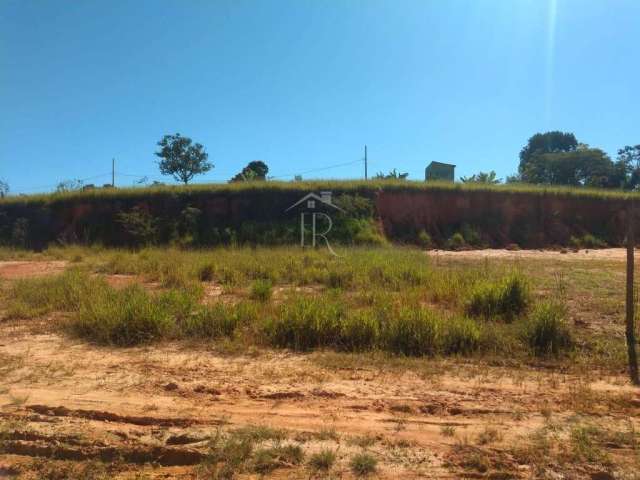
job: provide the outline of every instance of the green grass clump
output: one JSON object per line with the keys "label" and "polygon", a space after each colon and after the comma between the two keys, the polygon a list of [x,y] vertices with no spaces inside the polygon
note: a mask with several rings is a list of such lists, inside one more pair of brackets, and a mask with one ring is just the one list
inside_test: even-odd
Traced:
{"label": "green grass clump", "polygon": [[530,293],[528,284],[525,278],[519,273],[513,273],[498,282],[490,282],[480,283],[473,288],[466,303],[465,308],[466,313],[471,316],[482,317],[489,319],[498,317],[507,321],[511,321],[525,312],[530,302]]}
{"label": "green grass clump", "polygon": [[164,338],[170,335],[177,327],[174,319],[163,305],[154,299],[140,285],[131,285],[122,290],[108,290],[99,295],[93,295],[90,301],[83,302],[77,314],[70,322],[70,328],[78,335],[100,344],[110,344],[120,346],[130,346]]}
{"label": "green grass clump", "polygon": [[536,355],[546,355],[550,354],[557,355],[563,350],[569,348],[572,344],[572,337],[569,329],[564,320],[566,312],[564,307],[554,302],[544,302],[536,306],[527,322],[524,324],[524,338],[526,342]]}
{"label": "green grass clump", "polygon": [[382,333],[382,343],[386,350],[399,354],[414,356],[433,355],[437,352],[441,333],[441,319],[434,311],[419,307],[402,307],[385,322]]}
{"label": "green grass clump", "polygon": [[77,310],[85,298],[106,290],[108,286],[104,280],[76,269],[70,269],[59,275],[48,277],[17,280],[9,290],[7,318],[31,318],[55,311],[61,311],[68,312]]}
{"label": "green grass clump", "polygon": [[325,448],[311,455],[308,462],[309,467],[314,470],[323,471],[327,471],[331,469],[335,462],[337,457],[336,453],[333,449]]}
{"label": "green grass clump", "polygon": [[362,452],[364,453],[359,453],[353,456],[349,463],[349,465],[353,473],[357,476],[365,476],[371,474],[375,472],[377,468],[377,459],[370,454]]}
{"label": "green grass clump", "polygon": [[380,324],[378,319],[371,310],[353,311],[343,320],[341,325],[340,340],[340,349],[353,352],[371,350],[377,346],[380,338]]}
{"label": "green grass clump", "polygon": [[474,320],[464,317],[455,317],[447,320],[444,325],[442,339],[442,350],[444,354],[458,354],[467,355],[477,350],[480,344],[481,330],[479,326]]}
{"label": "green grass clump", "polygon": [[341,319],[345,317],[344,307],[340,302],[326,298],[312,298],[300,297],[291,302],[282,304],[275,315],[271,316],[266,322],[264,330],[266,335],[274,346],[290,348],[303,351],[318,347],[335,346],[339,344],[341,329]]}
{"label": "green grass clump", "polygon": [[226,305],[222,303],[217,303],[212,305],[201,308],[194,314],[185,319],[181,326],[181,330],[184,336],[195,338],[204,338],[213,339],[223,337],[233,337],[240,320],[234,307]]}
{"label": "green grass clump", "polygon": [[262,448],[255,451],[252,467],[253,471],[263,475],[271,472],[277,468],[298,465],[304,460],[304,453],[302,449],[299,445],[291,444],[287,444],[266,448]]}
{"label": "green grass clump", "polygon": [[273,285],[271,280],[267,279],[256,279],[251,288],[251,298],[262,302],[266,302],[271,298],[272,294],[272,289]]}

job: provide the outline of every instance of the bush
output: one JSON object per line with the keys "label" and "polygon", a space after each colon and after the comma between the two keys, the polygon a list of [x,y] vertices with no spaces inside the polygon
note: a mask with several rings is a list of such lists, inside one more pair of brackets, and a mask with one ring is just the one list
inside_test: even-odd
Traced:
{"label": "bush", "polygon": [[385,349],[395,353],[414,356],[432,355],[437,352],[440,336],[441,322],[434,312],[420,307],[416,308],[403,307],[399,310],[396,315],[389,318],[385,323],[382,334],[382,343]]}
{"label": "bush", "polygon": [[215,271],[215,267],[211,264],[206,264],[199,269],[198,274],[198,278],[203,282],[209,282],[213,280],[214,278]]}
{"label": "bush", "polygon": [[250,295],[252,299],[264,302],[268,301],[271,297],[272,293],[272,284],[271,280],[267,279],[258,279],[254,281],[252,286]]}
{"label": "bush", "polygon": [[377,460],[371,455],[367,453],[360,453],[355,455],[354,455],[349,463],[351,469],[354,474],[358,476],[363,476],[371,474],[375,472],[377,467]]}
{"label": "bush", "polygon": [[525,325],[524,330],[524,338],[526,342],[536,355],[546,355],[550,354],[557,355],[562,350],[570,347],[572,343],[571,333],[564,320],[565,314],[565,309],[563,306],[553,302],[545,302],[537,305]]}
{"label": "bush", "polygon": [[442,349],[445,354],[469,354],[477,350],[479,345],[481,332],[479,327],[474,320],[463,317],[450,318],[445,324],[442,342]]}
{"label": "bush", "polygon": [[174,332],[175,322],[166,308],[162,306],[161,302],[155,301],[140,285],[131,285],[122,290],[108,290],[99,295],[93,295],[90,301],[83,302],[78,313],[70,324],[71,329],[78,335],[101,344],[111,344],[121,346],[130,346],[155,340],[168,336]]}
{"label": "bush", "polygon": [[447,248],[454,250],[458,250],[462,249],[466,247],[466,242],[464,236],[460,233],[454,233],[449,239],[446,244]]}
{"label": "bush", "polygon": [[603,248],[607,247],[607,243],[604,241],[591,234],[586,234],[581,237],[572,236],[569,241],[569,245],[573,248],[577,249],[584,248],[593,248],[591,249],[599,248]]}
{"label": "bush", "polygon": [[430,248],[432,245],[432,240],[430,235],[423,229],[421,229],[418,233],[417,237],[417,241],[420,246],[424,248]]}
{"label": "bush", "polygon": [[513,273],[498,283],[482,283],[477,285],[472,291],[465,305],[465,310],[468,315],[475,316],[481,316],[487,318],[500,317],[505,320],[510,321],[525,312],[529,304],[530,298],[530,294],[528,285],[524,277],[519,274]]}

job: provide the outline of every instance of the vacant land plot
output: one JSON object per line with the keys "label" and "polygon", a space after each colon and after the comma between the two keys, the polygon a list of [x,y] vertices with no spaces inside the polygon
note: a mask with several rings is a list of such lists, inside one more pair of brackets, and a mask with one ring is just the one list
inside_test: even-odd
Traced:
{"label": "vacant land plot", "polygon": [[489,251],[429,254],[408,248],[344,249],[339,259],[320,251],[279,248],[200,251],[148,249],[137,252],[66,247],[37,254],[2,250],[0,266],[0,475],[33,478],[353,478],[636,478],[640,467],[640,394],[626,382],[623,327],[624,257],[619,250],[567,253]]}

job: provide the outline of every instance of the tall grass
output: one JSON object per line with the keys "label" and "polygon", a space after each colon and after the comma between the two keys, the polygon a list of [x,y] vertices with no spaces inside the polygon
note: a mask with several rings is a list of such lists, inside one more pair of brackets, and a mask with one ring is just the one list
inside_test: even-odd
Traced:
{"label": "tall grass", "polygon": [[[495,354],[511,355],[524,348],[539,354],[564,348],[563,324],[548,312],[535,308],[529,319],[525,315],[533,301],[528,283],[522,274],[489,265],[461,269],[435,268],[423,253],[408,249],[350,249],[343,259],[319,251],[281,248],[263,249],[216,249],[212,251],[189,251],[152,248],[134,252],[93,249],[72,252],[82,257],[81,267],[104,273],[123,273],[137,275],[148,281],[157,282],[162,289],[146,290],[139,285],[121,289],[111,288],[100,276],[75,268],[55,277],[21,280],[6,288],[7,313],[14,317],[32,317],[55,311],[71,312],[68,323],[71,332],[96,343],[127,346],[167,339],[233,340],[301,351],[326,348],[349,352],[377,350],[408,356]],[[223,286],[223,297],[208,303],[203,300],[203,281]],[[64,258],[64,250],[54,249],[46,254]],[[277,297],[270,298],[276,284],[280,289]],[[487,318],[507,321],[486,322]]]}
{"label": "tall grass", "polygon": [[563,350],[569,348],[573,342],[571,333],[565,321],[566,312],[564,306],[552,301],[543,302],[536,306],[527,322],[523,328],[523,336],[525,340],[536,355],[557,355]]}
{"label": "tall grass", "polygon": [[69,325],[73,332],[92,341],[103,344],[111,344],[121,346],[130,346],[166,338],[175,332],[176,326],[175,318],[170,314],[170,309],[160,301],[155,301],[140,285],[131,285],[120,291],[112,290],[107,290],[98,295],[93,295],[90,301],[83,301],[78,312]]}
{"label": "tall grass", "polygon": [[486,282],[480,283],[473,288],[465,306],[466,313],[471,316],[489,318],[500,318],[507,321],[511,321],[525,312],[530,302],[530,295],[528,283],[522,275],[515,272],[498,282]]}

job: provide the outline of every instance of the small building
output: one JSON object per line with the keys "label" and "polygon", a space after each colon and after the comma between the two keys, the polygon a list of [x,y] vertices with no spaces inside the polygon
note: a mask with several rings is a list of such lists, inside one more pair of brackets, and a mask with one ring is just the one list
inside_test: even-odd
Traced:
{"label": "small building", "polygon": [[445,181],[454,182],[455,176],[455,165],[432,161],[426,168],[425,171],[425,181]]}

